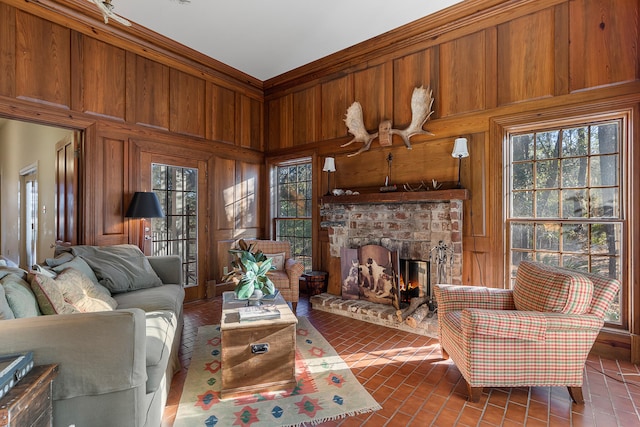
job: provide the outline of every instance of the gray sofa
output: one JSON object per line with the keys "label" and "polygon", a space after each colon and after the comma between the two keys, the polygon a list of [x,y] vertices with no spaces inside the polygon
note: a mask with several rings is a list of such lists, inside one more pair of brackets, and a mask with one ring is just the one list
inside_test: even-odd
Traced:
{"label": "gray sofa", "polygon": [[150,287],[111,294],[118,306],[113,310],[64,314],[42,315],[0,321],[0,353],[7,354],[33,351],[35,364],[59,364],[59,374],[53,384],[53,413],[55,426],[95,427],[160,426],[172,376],[180,368],[178,354],[183,326],[183,309],[184,291],[181,285],[181,260],[177,255],[145,258],[162,283]]}

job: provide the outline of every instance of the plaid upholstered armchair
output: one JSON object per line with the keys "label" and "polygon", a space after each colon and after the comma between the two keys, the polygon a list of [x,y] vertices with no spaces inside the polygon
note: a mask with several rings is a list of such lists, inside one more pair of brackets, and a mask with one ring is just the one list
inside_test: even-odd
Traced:
{"label": "plaid upholstered armchair", "polygon": [[275,286],[280,292],[286,301],[291,302],[293,311],[295,314],[299,297],[299,280],[304,271],[304,265],[291,257],[291,250],[290,243],[286,241],[258,240],[247,240],[246,242],[250,244],[255,244],[255,250],[260,250],[268,257],[273,259],[273,264],[277,268],[269,273],[271,279]]}
{"label": "plaid upholstered armchair", "polygon": [[520,262],[513,290],[497,289],[473,286],[435,285],[435,294],[438,306],[439,334],[443,357],[452,359],[466,380],[470,401],[478,402],[484,387],[550,386],[567,386],[572,401],[583,404],[582,383],[586,359],[604,322],[604,315],[619,288],[619,281],[591,274],[553,267],[533,262]]}

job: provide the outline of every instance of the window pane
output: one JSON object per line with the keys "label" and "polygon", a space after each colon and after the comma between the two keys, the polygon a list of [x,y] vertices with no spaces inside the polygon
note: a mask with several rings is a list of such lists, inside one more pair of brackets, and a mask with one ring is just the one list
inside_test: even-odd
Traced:
{"label": "window pane", "polygon": [[512,188],[516,190],[527,189],[533,188],[533,163],[519,163],[513,165]]}
{"label": "window pane", "polygon": [[588,160],[584,157],[580,157],[574,158],[563,159],[561,162],[562,187],[585,187],[587,182],[587,176]]}
{"label": "window pane", "polygon": [[582,252],[587,250],[589,241],[588,232],[588,226],[581,224],[569,224],[562,226],[562,249],[566,252]]}
{"label": "window pane", "polygon": [[536,217],[541,218],[547,218],[558,217],[559,213],[559,204],[558,200],[559,192],[558,190],[545,190],[536,192]]}
{"label": "window pane", "polygon": [[590,249],[592,254],[609,255],[620,255],[618,235],[620,235],[620,226],[617,224],[593,224],[591,227],[591,247]]}
{"label": "window pane", "polygon": [[617,188],[605,188],[601,189],[593,189],[589,192],[591,197],[590,204],[590,216],[596,218],[615,217],[619,217],[618,202],[618,192]]}
{"label": "window pane", "polygon": [[587,143],[588,127],[580,127],[578,128],[563,130],[562,147],[562,157],[579,156],[583,156],[587,154]]}
{"label": "window pane", "polygon": [[558,251],[560,244],[560,227],[556,224],[540,224],[536,226],[536,249],[541,250],[551,250]]}
{"label": "window pane", "polygon": [[618,145],[618,123],[609,123],[607,124],[598,125],[592,127],[591,136],[591,154],[607,154],[619,152]]}
{"label": "window pane", "polygon": [[536,159],[542,159],[557,158],[559,157],[558,142],[558,131],[552,131],[550,132],[537,133],[536,138]]}
{"label": "window pane", "polygon": [[607,155],[605,156],[595,156],[591,158],[591,172],[590,176],[591,180],[590,186],[613,186],[618,184],[618,155]]}
{"label": "window pane", "polygon": [[513,216],[517,218],[526,217],[533,217],[533,191],[527,191],[523,192],[513,192],[513,202],[512,206],[513,212]]}
{"label": "window pane", "polygon": [[559,169],[558,171],[559,164],[559,160],[553,160],[549,161],[541,161],[536,163],[536,188],[555,188],[559,187]]}
{"label": "window pane", "polygon": [[522,224],[514,223],[511,229],[511,233],[512,247],[519,249],[533,249],[534,229],[531,224]]}
{"label": "window pane", "polygon": [[563,218],[572,218],[587,217],[588,213],[586,191],[584,190],[562,190],[562,206]]}
{"label": "window pane", "polygon": [[512,137],[512,157],[513,161],[529,160],[533,159],[534,147],[533,140],[534,142],[534,134],[528,134],[526,135],[520,135]]}

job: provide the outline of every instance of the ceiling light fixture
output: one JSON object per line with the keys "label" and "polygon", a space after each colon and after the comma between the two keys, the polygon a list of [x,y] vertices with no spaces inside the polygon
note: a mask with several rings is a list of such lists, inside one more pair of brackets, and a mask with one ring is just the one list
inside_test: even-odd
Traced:
{"label": "ceiling light fixture", "polygon": [[88,0],[95,4],[99,9],[102,12],[105,24],[108,24],[109,18],[125,26],[131,26],[131,23],[127,20],[117,15],[113,11],[114,7],[111,2],[111,0]]}

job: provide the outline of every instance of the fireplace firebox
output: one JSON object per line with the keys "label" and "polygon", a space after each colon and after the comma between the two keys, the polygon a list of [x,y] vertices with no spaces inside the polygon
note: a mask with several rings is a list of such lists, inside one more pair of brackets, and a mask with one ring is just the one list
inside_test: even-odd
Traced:
{"label": "fireplace firebox", "polygon": [[409,303],[412,298],[422,296],[427,297],[430,301],[431,297],[430,262],[425,260],[407,259],[400,259],[400,275],[400,285],[399,287],[401,303]]}

